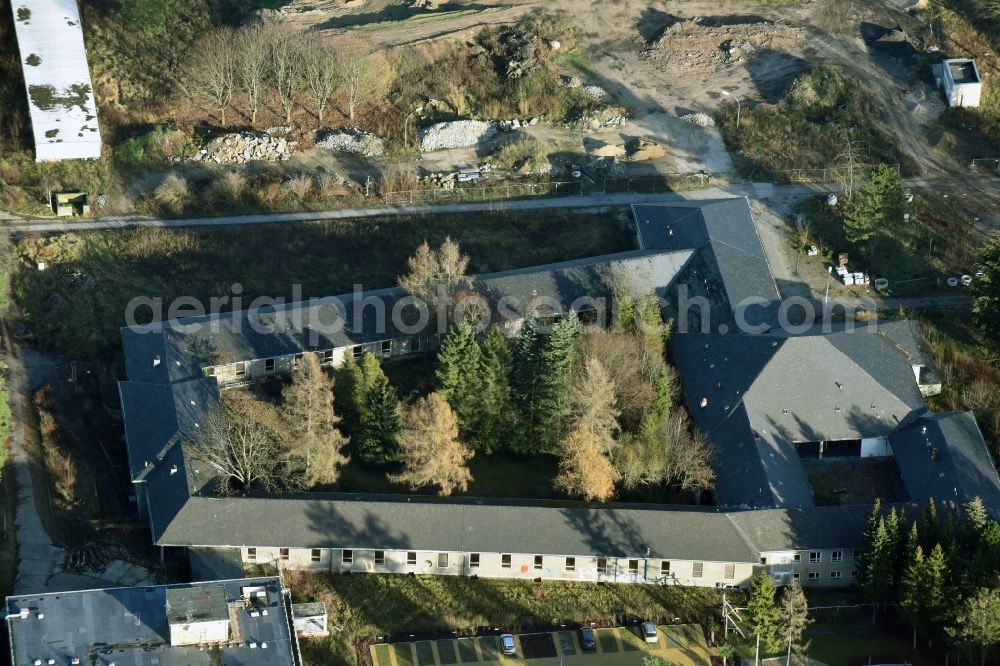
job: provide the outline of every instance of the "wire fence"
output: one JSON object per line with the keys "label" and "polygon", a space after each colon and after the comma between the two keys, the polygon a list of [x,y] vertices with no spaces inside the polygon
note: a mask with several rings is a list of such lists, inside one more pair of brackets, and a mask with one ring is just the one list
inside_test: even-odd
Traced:
{"label": "wire fence", "polygon": [[994,174],[1000,176],[1000,159],[980,158],[976,158],[971,161],[970,170],[977,173]]}
{"label": "wire fence", "polygon": [[[768,172],[768,176],[774,183],[791,184],[837,183],[843,178],[843,167],[837,167],[809,168],[799,168]],[[858,164],[854,167],[857,171],[858,177],[862,177],[878,165],[875,164]],[[900,168],[899,164],[892,165],[898,172]]]}
{"label": "wire fence", "polygon": [[601,180],[601,186],[604,193],[620,193],[625,192],[650,193],[668,191],[699,189],[709,186],[716,176],[708,172],[701,171],[697,172],[669,173],[653,176],[645,176],[637,177],[625,176],[607,177]]}

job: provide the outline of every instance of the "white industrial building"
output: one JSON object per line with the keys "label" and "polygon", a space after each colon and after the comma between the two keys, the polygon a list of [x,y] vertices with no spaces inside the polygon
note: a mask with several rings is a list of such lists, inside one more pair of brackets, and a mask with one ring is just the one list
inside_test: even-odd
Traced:
{"label": "white industrial building", "polygon": [[89,71],[80,17],[76,0],[14,0],[12,8],[35,145],[36,162],[69,159],[96,159],[101,157],[101,137],[98,125],[96,101]]}

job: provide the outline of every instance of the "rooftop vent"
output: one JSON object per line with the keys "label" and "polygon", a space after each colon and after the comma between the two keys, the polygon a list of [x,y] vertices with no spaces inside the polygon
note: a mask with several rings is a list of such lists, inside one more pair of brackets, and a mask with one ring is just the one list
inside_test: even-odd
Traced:
{"label": "rooftop vent", "polygon": [[176,464],[172,464],[170,470],[170,474],[172,475],[178,472],[178,467]]}
{"label": "rooftop vent", "polygon": [[700,402],[700,407],[703,408],[707,407],[708,403],[708,398],[703,396]]}
{"label": "rooftop vent", "polygon": [[926,426],[922,426],[921,429],[921,433],[925,435],[926,435],[927,431],[927,427]]}
{"label": "rooftop vent", "polygon": [[160,356],[158,355],[154,355],[153,360],[153,364],[152,362],[153,367],[156,367],[160,365],[161,361]]}
{"label": "rooftop vent", "polygon": [[843,390],[843,385],[839,382],[835,382],[835,386],[836,385],[838,389]]}

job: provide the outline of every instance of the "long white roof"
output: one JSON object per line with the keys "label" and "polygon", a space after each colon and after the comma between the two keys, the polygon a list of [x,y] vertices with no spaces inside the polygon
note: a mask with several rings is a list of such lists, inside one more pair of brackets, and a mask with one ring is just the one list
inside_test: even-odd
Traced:
{"label": "long white roof", "polygon": [[76,0],[13,0],[14,22],[28,99],[36,150],[36,161],[82,158],[99,158],[101,154],[101,138],[98,126],[96,103],[84,45],[81,21]]}

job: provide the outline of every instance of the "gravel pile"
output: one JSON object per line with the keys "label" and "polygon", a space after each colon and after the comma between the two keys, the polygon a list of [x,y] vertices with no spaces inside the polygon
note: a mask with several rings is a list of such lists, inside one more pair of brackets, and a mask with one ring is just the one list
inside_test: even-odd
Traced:
{"label": "gravel pile", "polygon": [[496,123],[492,121],[486,122],[482,121],[465,120],[459,121],[437,123],[420,131],[421,147],[422,152],[428,152],[441,149],[471,147],[494,137],[498,131]]}
{"label": "gravel pile", "polygon": [[704,113],[692,113],[681,116],[681,120],[702,127],[715,127],[715,120],[710,116]]}
{"label": "gravel pile", "polygon": [[336,152],[342,152],[361,155],[367,157],[382,156],[385,152],[385,141],[373,134],[354,129],[349,129],[329,134],[315,143],[316,147],[322,148]]}
{"label": "gravel pile", "polygon": [[595,101],[600,102],[605,100],[608,98],[608,94],[604,89],[599,86],[593,85],[589,85],[582,88],[583,92]]}

